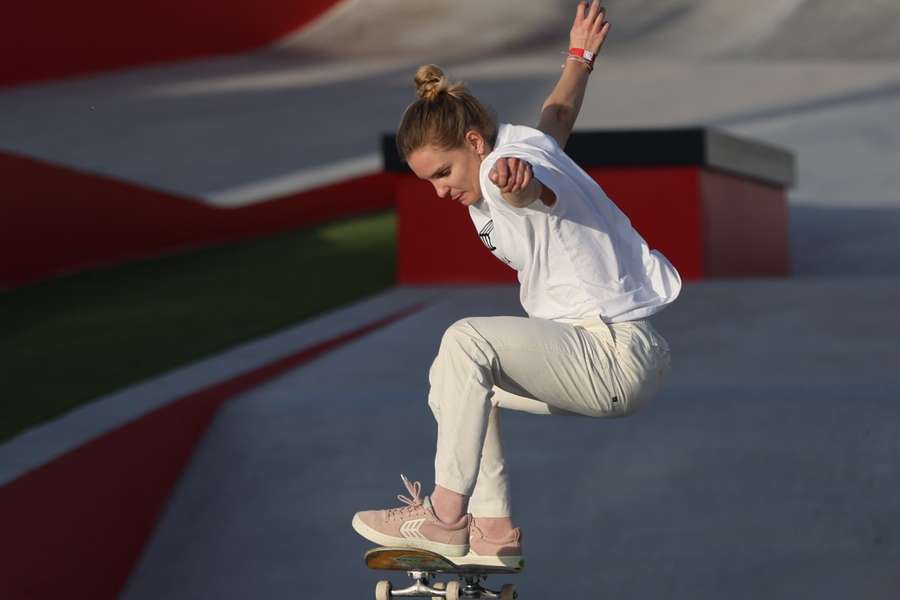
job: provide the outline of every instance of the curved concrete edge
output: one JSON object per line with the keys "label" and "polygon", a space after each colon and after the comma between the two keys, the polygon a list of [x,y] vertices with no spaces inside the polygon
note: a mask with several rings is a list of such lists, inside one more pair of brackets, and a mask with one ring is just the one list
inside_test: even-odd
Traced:
{"label": "curved concrete edge", "polygon": [[434,290],[410,288],[396,288],[334,310],[276,333],[238,346],[154,378],[133,385],[73,410],[58,418],[29,429],[0,446],[0,486],[6,485],[27,473],[69,452],[171,403],[175,400],[250,372],[297,352],[297,348],[305,348],[352,331],[385,316],[414,304],[433,301],[440,294]]}

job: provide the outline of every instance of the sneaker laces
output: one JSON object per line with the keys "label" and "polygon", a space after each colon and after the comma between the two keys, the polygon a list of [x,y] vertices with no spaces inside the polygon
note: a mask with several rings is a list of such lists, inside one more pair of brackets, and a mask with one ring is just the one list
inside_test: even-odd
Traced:
{"label": "sneaker laces", "polygon": [[388,509],[388,517],[391,518],[404,514],[409,511],[414,510],[423,505],[423,501],[420,499],[421,483],[417,481],[413,483],[402,473],[401,478],[407,490],[411,494],[411,498],[399,493],[396,497],[407,506],[390,509]]}

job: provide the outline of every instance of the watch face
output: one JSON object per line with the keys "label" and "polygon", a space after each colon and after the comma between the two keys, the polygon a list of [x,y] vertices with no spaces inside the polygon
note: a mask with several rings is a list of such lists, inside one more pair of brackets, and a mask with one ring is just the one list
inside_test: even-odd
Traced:
{"label": "watch face", "polygon": [[586,50],[584,52],[584,58],[590,61],[594,59],[594,53],[590,51]]}

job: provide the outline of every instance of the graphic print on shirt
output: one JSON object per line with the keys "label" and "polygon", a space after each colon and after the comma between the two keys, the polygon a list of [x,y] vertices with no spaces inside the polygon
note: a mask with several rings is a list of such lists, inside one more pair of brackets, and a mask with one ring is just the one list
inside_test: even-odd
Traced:
{"label": "graphic print on shirt", "polygon": [[479,232],[479,237],[488,249],[508,264],[511,264],[510,260],[504,256],[496,252],[497,249],[492,242],[490,237],[494,229],[493,220],[491,218]]}
{"label": "graphic print on shirt", "polygon": [[491,252],[495,251],[496,247],[492,243],[490,238],[490,234],[492,233],[494,228],[492,219],[487,222],[487,224],[480,230],[479,235],[482,241]]}

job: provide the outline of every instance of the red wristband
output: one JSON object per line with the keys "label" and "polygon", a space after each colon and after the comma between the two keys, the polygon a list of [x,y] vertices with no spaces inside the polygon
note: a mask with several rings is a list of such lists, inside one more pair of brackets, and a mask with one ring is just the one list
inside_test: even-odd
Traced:
{"label": "red wristband", "polygon": [[596,54],[588,50],[581,48],[573,48],[575,47],[569,49],[569,54],[583,58],[589,62],[589,63],[593,64]]}

